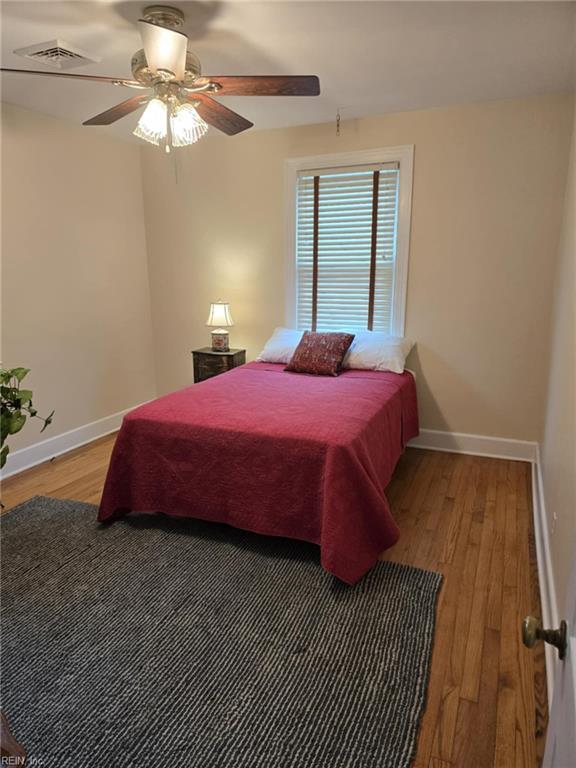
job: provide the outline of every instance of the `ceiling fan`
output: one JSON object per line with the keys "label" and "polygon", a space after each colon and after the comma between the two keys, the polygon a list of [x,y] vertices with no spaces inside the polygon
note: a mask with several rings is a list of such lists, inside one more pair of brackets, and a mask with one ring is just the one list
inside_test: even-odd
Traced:
{"label": "ceiling fan", "polygon": [[164,148],[169,153],[171,148],[190,145],[203,136],[210,125],[231,136],[252,127],[253,123],[212,98],[211,94],[226,96],[316,96],[320,93],[318,76],[202,76],[200,61],[187,47],[188,37],[178,29],[184,23],[184,15],[178,8],[154,4],[144,9],[142,19],[137,22],[144,47],[133,55],[131,64],[133,79],[31,70],[0,68],[2,72],[20,73],[109,83],[137,90],[141,92],[86,121],[84,125],[109,125],[145,105],[145,109],[134,132],[136,136]]}

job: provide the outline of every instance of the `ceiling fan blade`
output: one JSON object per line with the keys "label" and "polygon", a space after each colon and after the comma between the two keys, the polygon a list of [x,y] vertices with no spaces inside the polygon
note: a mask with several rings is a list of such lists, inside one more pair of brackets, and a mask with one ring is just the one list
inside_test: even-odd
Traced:
{"label": "ceiling fan blade", "polygon": [[201,93],[195,93],[188,96],[190,101],[197,102],[196,109],[198,113],[207,123],[228,135],[235,135],[253,126],[253,123],[206,95]]}
{"label": "ceiling fan blade", "polygon": [[201,80],[216,83],[220,86],[217,95],[228,96],[315,96],[320,94],[320,86],[318,77],[313,75],[309,76],[205,76]]}
{"label": "ceiling fan blade", "polygon": [[84,121],[82,125],[109,125],[131,113],[147,102],[151,98],[147,95],[137,95],[120,103],[88,120]]}
{"label": "ceiling fan blade", "polygon": [[0,68],[0,72],[37,75],[72,79],[93,81],[123,85],[134,87],[141,87],[141,84],[134,80],[118,77],[119,78],[104,76],[67,73],[63,72],[54,72],[35,70],[4,68]]}
{"label": "ceiling fan blade", "polygon": [[149,68],[153,73],[160,69],[171,71],[178,80],[184,79],[188,38],[184,33],[143,20],[138,20],[138,26],[142,39],[146,60]]}

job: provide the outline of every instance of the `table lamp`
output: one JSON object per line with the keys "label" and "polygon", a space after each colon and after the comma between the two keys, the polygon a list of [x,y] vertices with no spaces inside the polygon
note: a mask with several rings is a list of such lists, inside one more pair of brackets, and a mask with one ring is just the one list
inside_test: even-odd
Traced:
{"label": "table lamp", "polygon": [[229,352],[229,334],[226,328],[234,325],[228,302],[219,300],[211,303],[209,315],[206,325],[214,327],[211,333],[213,351]]}

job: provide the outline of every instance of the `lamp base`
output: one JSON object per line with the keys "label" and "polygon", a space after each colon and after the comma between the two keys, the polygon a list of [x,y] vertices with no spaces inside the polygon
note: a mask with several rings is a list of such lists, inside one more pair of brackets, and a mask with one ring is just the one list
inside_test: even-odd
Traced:
{"label": "lamp base", "polygon": [[212,346],[212,350],[218,352],[228,352],[230,348],[229,347],[229,333],[224,329],[217,329],[211,332]]}

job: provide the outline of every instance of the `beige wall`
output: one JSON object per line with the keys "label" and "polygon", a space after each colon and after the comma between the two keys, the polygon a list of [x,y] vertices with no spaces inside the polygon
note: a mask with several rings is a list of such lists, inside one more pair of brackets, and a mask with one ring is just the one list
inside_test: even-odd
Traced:
{"label": "beige wall", "polygon": [[[398,114],[345,122],[338,138],[331,124],[257,132],[233,138],[213,137],[178,155],[177,166],[160,152],[110,138],[108,134],[12,107],[4,108],[2,138],[3,362],[31,366],[30,382],[42,413],[56,407],[57,421],[43,437],[52,436],[129,407],[155,395],[154,358],[160,392],[184,386],[191,380],[190,348],[208,343],[209,331],[204,325],[210,301],[221,296],[231,301],[236,322],[231,341],[254,357],[275,325],[285,322],[285,277],[284,160],[291,157],[413,143],[415,147],[414,195],[406,333],[418,342],[409,364],[417,370],[422,427],[534,440],[542,435],[545,392],[553,276],[550,266],[557,251],[574,98],[568,95]],[[40,439],[34,423],[12,442],[14,450]],[[150,320],[149,270],[154,343]]]}
{"label": "beige wall", "polygon": [[155,396],[155,386],[139,151],[136,146],[112,138],[97,128],[86,128],[3,104],[2,135],[2,362],[8,366],[22,365],[32,369],[27,382],[36,393],[35,404],[41,413],[56,409],[54,424],[39,438],[39,422],[33,420],[9,443],[14,450],[115,413]]}
{"label": "beige wall", "polygon": [[566,604],[568,581],[576,550],[576,287],[576,121],[572,136],[572,145],[564,210],[564,216],[555,285],[551,352],[544,434],[541,449],[542,470],[553,567],[559,609],[561,614]]}
{"label": "beige wall", "polygon": [[208,343],[209,331],[204,327],[210,301],[220,297],[230,300],[237,325],[232,331],[233,346],[245,346],[253,358],[275,326],[284,323],[285,287],[284,159],[292,157],[405,144],[416,145],[406,334],[418,343],[409,363],[417,370],[422,427],[537,441],[542,430],[553,263],[557,252],[570,132],[573,96],[558,96],[388,115],[345,122],[338,138],[332,124],[255,132],[235,137],[210,138],[178,156],[176,174],[172,159],[152,148],[142,150],[145,206],[157,373],[160,392],[185,386],[191,380],[190,348]]}

